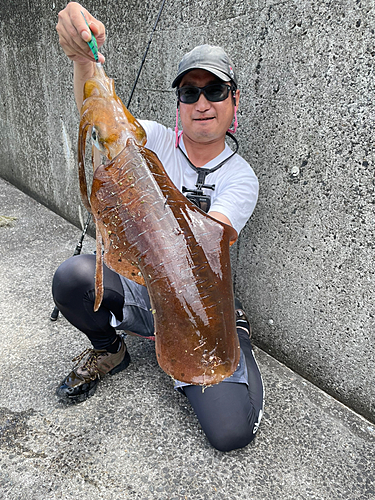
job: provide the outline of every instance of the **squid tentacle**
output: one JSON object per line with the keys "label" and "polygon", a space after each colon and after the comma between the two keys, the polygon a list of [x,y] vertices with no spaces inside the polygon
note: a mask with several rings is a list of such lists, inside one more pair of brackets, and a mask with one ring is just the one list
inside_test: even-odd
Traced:
{"label": "squid tentacle", "polygon": [[95,295],[94,312],[97,312],[102,302],[103,296],[103,263],[102,246],[103,242],[101,233],[99,229],[98,225],[96,225],[96,259],[95,282]]}
{"label": "squid tentacle", "polygon": [[87,183],[85,169],[85,159],[86,141],[87,135],[89,128],[93,125],[88,121],[81,122],[79,131],[78,154],[78,160],[79,182],[81,195],[83,204],[90,214],[92,213],[91,206],[89,199],[88,200]]}

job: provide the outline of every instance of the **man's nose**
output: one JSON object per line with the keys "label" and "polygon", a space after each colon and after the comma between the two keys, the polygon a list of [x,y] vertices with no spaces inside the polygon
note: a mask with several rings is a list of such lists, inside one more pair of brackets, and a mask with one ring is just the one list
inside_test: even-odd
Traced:
{"label": "man's nose", "polygon": [[200,111],[204,111],[210,107],[211,105],[209,100],[204,96],[203,91],[200,95],[196,104],[196,108]]}

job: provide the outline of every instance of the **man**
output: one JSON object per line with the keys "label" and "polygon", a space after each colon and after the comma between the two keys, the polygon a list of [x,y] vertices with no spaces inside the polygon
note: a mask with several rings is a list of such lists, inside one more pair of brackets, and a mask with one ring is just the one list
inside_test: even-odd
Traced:
{"label": "man", "polygon": [[[226,134],[233,120],[237,121],[236,113],[240,95],[233,66],[222,48],[203,45],[186,54],[179,64],[178,73],[172,84],[177,90],[177,117],[175,130],[169,129],[155,122],[139,120],[147,134],[147,147],[156,153],[174,184],[213,217],[232,226],[239,233],[252,213],[257,200],[258,182],[250,166],[225,143]],[[57,391],[59,398],[71,402],[82,401],[93,394],[101,377],[123,371],[131,360],[123,339],[116,333],[116,329],[130,331],[147,338],[153,338],[153,320],[147,289],[104,267],[104,295],[101,307],[93,313],[95,260],[94,255],[81,255],[69,259],[58,268],[53,281],[53,295],[57,306],[64,316],[90,339],[93,347],[76,358],[77,364],[73,370],[63,381]],[[188,397],[211,444],[219,450],[227,451],[245,446],[253,439],[259,425],[263,408],[263,388],[260,374],[252,352],[249,323],[239,303],[236,311],[237,331],[241,348],[241,359],[236,372],[226,380],[202,392],[201,387],[176,381],[176,387]],[[85,14],[100,49],[105,40],[105,29],[103,24],[94,18],[79,4],[72,2],[59,15],[57,27],[60,43],[65,53],[74,62],[74,91],[78,109],[82,107],[84,82],[92,76],[94,60],[87,43],[91,36],[81,12]],[[177,128],[179,115],[182,126],[182,133]],[[104,63],[104,56],[99,54],[99,61]],[[201,187],[208,184],[212,189]]]}

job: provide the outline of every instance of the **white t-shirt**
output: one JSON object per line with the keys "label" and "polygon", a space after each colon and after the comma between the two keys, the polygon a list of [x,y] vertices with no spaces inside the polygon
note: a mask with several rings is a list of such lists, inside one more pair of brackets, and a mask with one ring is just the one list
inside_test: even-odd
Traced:
{"label": "white t-shirt", "polygon": [[[236,153],[230,160],[217,170],[206,177],[205,184],[215,185],[215,190],[203,189],[204,195],[210,195],[211,199],[210,211],[216,211],[226,216],[239,234],[254,210],[258,196],[258,181],[254,172],[248,163]],[[179,149],[175,147],[175,131],[153,121],[138,120],[145,129],[147,136],[147,142],[146,147],[156,153],[173,183],[182,192],[182,185],[189,189],[194,189],[197,181],[197,173],[193,170],[184,156]],[[211,169],[233,153],[227,144],[224,151],[214,159],[207,163],[204,168]],[[182,135],[180,142],[181,149],[186,153]]]}

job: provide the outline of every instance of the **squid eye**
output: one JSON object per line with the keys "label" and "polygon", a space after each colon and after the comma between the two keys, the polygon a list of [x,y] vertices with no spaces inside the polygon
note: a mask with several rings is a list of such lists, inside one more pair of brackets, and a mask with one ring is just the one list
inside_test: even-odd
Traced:
{"label": "squid eye", "polygon": [[103,145],[103,141],[101,141],[101,137],[99,132],[97,131],[95,127],[93,127],[91,132],[91,136],[92,142],[97,149],[102,152],[105,152],[105,149]]}

